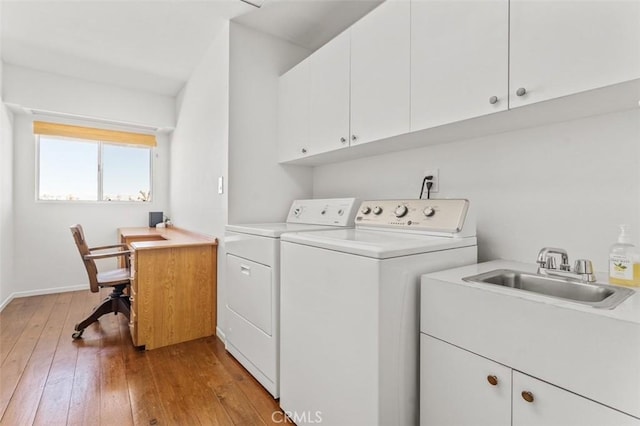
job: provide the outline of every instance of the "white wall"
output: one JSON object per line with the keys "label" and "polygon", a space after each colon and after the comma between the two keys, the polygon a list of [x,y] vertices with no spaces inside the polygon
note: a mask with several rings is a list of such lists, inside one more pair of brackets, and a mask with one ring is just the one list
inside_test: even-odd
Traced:
{"label": "white wall", "polygon": [[[220,243],[218,250],[218,325],[222,320],[225,300],[224,293],[224,249],[223,244],[224,228],[227,222],[227,200],[226,181],[228,166],[229,80],[229,29],[228,24],[213,42],[177,99],[178,113],[177,123],[171,143],[170,217],[176,226],[217,237]],[[217,180],[219,176],[225,177],[225,186],[223,195],[217,193]]]}
{"label": "white wall", "polygon": [[[32,130],[33,116],[21,114],[15,116],[14,125],[14,227],[15,233],[14,256],[14,275],[13,296],[22,296],[69,290],[76,288],[88,289],[88,280],[68,226],[77,223],[83,224],[89,246],[95,246],[117,243],[117,227],[148,226],[148,211],[165,211],[168,206],[168,137],[159,135],[153,162],[153,201],[149,203],[36,202],[35,187],[36,142]],[[81,124],[76,121],[64,120],[72,124]]]}
{"label": "white wall", "polygon": [[[218,329],[226,329],[225,312],[226,302],[224,228],[227,223],[253,221],[282,221],[293,198],[310,195],[312,190],[311,169],[276,165],[276,113],[278,76],[309,53],[293,44],[230,23],[216,38],[177,99],[178,111],[177,124],[171,141],[171,218],[177,226],[214,236],[219,239],[218,254]],[[217,183],[220,176],[224,178],[224,194],[217,194]]]}
{"label": "white wall", "polygon": [[365,198],[417,198],[425,169],[439,168],[440,190],[434,197],[469,197],[478,215],[479,257],[481,261],[500,258],[534,263],[539,249],[547,245],[566,248],[572,260],[578,258],[592,259],[597,270],[606,271],[609,247],[617,237],[617,224],[631,223],[640,245],[640,110],[628,111],[511,132],[480,138],[317,167],[314,171],[314,197],[354,196]]}
{"label": "white wall", "polygon": [[4,306],[4,301],[8,299],[13,290],[13,198],[13,118],[11,112],[4,106],[2,93],[3,89],[2,81],[3,69],[3,64],[0,60],[0,311]]}
{"label": "white wall", "polygon": [[4,80],[5,94],[4,100],[8,103],[42,111],[59,113],[131,124],[162,128],[173,128],[175,124],[175,101],[173,97],[111,86],[7,64],[5,64]]}
{"label": "white wall", "polygon": [[309,51],[285,41],[232,22],[230,42],[230,110],[229,141],[229,223],[282,222],[285,217],[293,199],[310,197],[312,192],[312,173],[309,168],[297,166],[285,166],[277,164],[277,120],[278,84],[279,76],[309,55]]}
{"label": "white wall", "polygon": [[228,25],[213,42],[178,98],[178,113],[177,124],[172,136],[171,147],[170,216],[175,225],[186,229],[219,237],[223,235],[227,217],[227,200],[226,191],[222,194],[217,194],[217,180],[219,176],[227,176],[228,134],[228,106],[229,102],[228,73]]}

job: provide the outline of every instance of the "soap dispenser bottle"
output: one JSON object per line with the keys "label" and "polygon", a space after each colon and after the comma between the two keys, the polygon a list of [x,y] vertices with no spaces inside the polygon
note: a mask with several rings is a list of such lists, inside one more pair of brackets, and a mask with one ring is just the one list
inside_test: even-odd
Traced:
{"label": "soap dispenser bottle", "polygon": [[620,225],[620,232],[616,244],[612,245],[609,256],[609,282],[612,284],[628,286],[640,286],[640,253],[636,247],[632,244],[631,239],[627,225]]}

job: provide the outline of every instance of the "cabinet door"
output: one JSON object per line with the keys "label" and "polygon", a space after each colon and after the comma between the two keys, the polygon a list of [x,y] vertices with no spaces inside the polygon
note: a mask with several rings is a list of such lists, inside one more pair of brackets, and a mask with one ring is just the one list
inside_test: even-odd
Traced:
{"label": "cabinet door", "polygon": [[315,52],[309,58],[310,89],[309,102],[309,143],[308,150],[310,154],[314,154],[349,147],[349,97],[350,77],[349,73],[350,63],[350,31],[345,31]]}
{"label": "cabinet door", "polygon": [[[519,106],[625,81],[640,77],[640,0],[576,1],[550,1],[510,0],[510,107]],[[515,93],[520,89],[521,96]],[[527,90],[523,95],[521,89]]]}
{"label": "cabinet door", "polygon": [[[580,396],[513,370],[513,426],[539,425],[552,426],[598,426],[609,425],[624,426],[629,425],[640,426],[640,420]],[[529,393],[523,396],[523,392]]]}
{"label": "cabinet door", "polygon": [[411,0],[411,131],[418,130],[508,109],[508,35],[509,5],[508,0],[472,0],[454,1],[432,0]]}
{"label": "cabinet door", "polygon": [[304,157],[307,153],[309,114],[309,67],[308,60],[304,60],[279,78],[278,106],[278,156],[280,162]]}
{"label": "cabinet door", "polygon": [[355,24],[351,31],[351,144],[363,143],[405,133],[410,129],[410,2],[401,0],[388,0]]}
{"label": "cabinet door", "polygon": [[420,424],[425,426],[436,425],[476,426],[480,425],[495,426],[509,426],[511,422],[511,369],[502,365],[421,333],[420,362]]}

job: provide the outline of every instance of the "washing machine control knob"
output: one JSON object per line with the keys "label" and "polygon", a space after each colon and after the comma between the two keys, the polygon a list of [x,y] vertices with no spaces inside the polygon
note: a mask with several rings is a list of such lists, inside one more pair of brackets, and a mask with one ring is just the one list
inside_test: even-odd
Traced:
{"label": "washing machine control knob", "polygon": [[294,209],[293,213],[295,217],[299,217],[302,212],[302,209],[299,207],[298,207]]}
{"label": "washing machine control knob", "polygon": [[377,206],[373,208],[373,213],[376,215],[380,215],[383,211],[382,207],[378,206]]}
{"label": "washing machine control knob", "polygon": [[371,208],[368,206],[363,206],[361,209],[361,213],[367,215],[365,214],[369,214],[371,212]]}
{"label": "washing machine control knob", "polygon": [[430,217],[434,216],[436,212],[433,207],[426,207],[423,211],[423,212],[426,217]]}
{"label": "washing machine control knob", "polygon": [[397,218],[400,218],[406,215],[408,211],[408,208],[404,205],[400,205],[395,209],[394,213]]}

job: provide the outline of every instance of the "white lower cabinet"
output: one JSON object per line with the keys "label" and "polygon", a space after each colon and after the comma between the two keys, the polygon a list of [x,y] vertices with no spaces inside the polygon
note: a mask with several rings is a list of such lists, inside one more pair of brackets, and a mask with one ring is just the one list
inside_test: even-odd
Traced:
{"label": "white lower cabinet", "polygon": [[420,362],[420,425],[425,426],[476,426],[481,425],[504,426],[640,426],[640,420],[596,402],[550,384],[463,349],[427,335],[421,333]]}
{"label": "white lower cabinet", "polygon": [[481,426],[509,426],[511,422],[511,369],[507,367],[421,333],[420,380],[420,424],[432,426],[451,425],[462,426],[466,425]]}
{"label": "white lower cabinet", "polygon": [[578,395],[514,370],[513,375],[513,400],[512,413],[514,426],[613,426],[640,425],[640,420]]}

